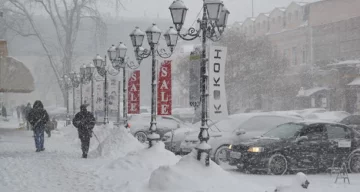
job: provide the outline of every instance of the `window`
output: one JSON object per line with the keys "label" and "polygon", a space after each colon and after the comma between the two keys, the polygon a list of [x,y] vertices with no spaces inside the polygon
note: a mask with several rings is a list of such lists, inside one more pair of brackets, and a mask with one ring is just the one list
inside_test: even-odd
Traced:
{"label": "window", "polygon": [[327,133],[329,141],[331,139],[348,139],[349,137],[349,133],[347,129],[346,128],[334,125],[326,125]]}
{"label": "window", "polygon": [[309,126],[300,133],[300,136],[307,136],[309,140],[321,140],[326,139],[326,136],[324,126],[321,124],[317,125],[311,125]]}
{"label": "window", "polygon": [[292,20],[292,14],[290,13],[288,13],[288,20],[290,24]]}
{"label": "window", "polygon": [[295,47],[292,48],[293,63],[295,65],[297,65],[297,48]]}
{"label": "window", "polygon": [[260,23],[257,23],[257,28],[259,31],[260,27]]}
{"label": "window", "polygon": [[263,28],[266,29],[266,23],[267,22],[263,21]]}
{"label": "window", "polygon": [[275,18],[272,18],[272,23],[275,24],[276,20]]}
{"label": "window", "polygon": [[278,21],[280,25],[281,23],[281,16],[278,16]]}
{"label": "window", "polygon": [[263,135],[265,137],[277,138],[286,139],[291,138],[296,136],[304,126],[305,125],[299,124],[291,123],[288,123],[280,125],[279,126],[271,130]]}
{"label": "window", "polygon": [[296,20],[299,20],[299,11],[297,11],[295,12]]}
{"label": "window", "polygon": [[302,50],[302,61],[303,63],[307,63],[306,58],[306,50],[305,45]]}

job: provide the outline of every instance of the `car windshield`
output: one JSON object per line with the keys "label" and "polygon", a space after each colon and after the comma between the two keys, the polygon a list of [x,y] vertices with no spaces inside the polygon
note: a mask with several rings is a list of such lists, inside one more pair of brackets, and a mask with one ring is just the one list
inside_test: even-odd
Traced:
{"label": "car windshield", "polygon": [[278,138],[283,139],[287,139],[295,136],[304,126],[305,125],[292,123],[286,123],[288,124],[284,124],[280,125],[264,134],[263,137]]}

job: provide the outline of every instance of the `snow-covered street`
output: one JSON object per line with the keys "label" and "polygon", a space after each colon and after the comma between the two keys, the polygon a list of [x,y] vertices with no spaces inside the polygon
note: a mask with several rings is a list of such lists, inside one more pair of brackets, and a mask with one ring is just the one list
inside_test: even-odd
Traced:
{"label": "snow-covered street", "polygon": [[[208,168],[202,167],[189,156],[182,158],[174,155],[164,149],[164,145],[160,144],[151,149],[147,149],[125,131],[109,126],[96,126],[95,132],[101,141],[101,146],[94,136],[91,140],[91,152],[88,159],[82,159],[80,145],[75,127],[69,126],[53,132],[52,137],[45,140],[45,152],[36,153],[31,131],[2,127],[0,131],[0,191],[9,192],[19,191],[23,192],[64,191],[70,192],[75,191],[114,191],[139,192],[146,191],[150,192],[157,191],[201,191],[212,192],[225,190],[254,192],[261,191],[273,191],[276,186],[290,184],[295,176],[291,175],[282,176],[246,175],[228,167],[223,169],[213,164]],[[354,192],[360,189],[360,175],[350,175],[351,184],[345,184],[341,181],[334,185],[335,176],[323,175],[309,175],[310,186],[308,191],[321,191],[334,192],[341,191]],[[201,175],[207,171],[207,175]]]}

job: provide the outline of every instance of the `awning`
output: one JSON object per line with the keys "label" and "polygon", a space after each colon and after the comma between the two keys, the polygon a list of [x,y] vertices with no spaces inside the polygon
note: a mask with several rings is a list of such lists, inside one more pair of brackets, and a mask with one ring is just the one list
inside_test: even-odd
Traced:
{"label": "awning", "polygon": [[351,86],[360,86],[360,77],[356,77],[358,78],[355,78],[352,82],[347,85]]}
{"label": "awning", "polygon": [[29,93],[33,91],[34,91],[34,79],[31,73],[27,67],[21,62],[11,57],[7,57],[5,56],[0,58],[0,92],[19,93]]}
{"label": "awning", "polygon": [[300,89],[301,90],[297,93],[299,94],[295,97],[309,97],[316,93],[321,92],[319,91],[329,90],[328,88],[324,87],[313,87],[315,88],[306,89],[308,90]]}

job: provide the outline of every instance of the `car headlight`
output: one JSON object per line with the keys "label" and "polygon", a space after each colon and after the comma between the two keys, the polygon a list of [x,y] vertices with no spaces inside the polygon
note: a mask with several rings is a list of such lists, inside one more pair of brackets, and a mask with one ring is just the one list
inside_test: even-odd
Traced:
{"label": "car headlight", "polygon": [[248,152],[257,153],[263,152],[264,150],[264,148],[262,147],[250,147],[248,150]]}
{"label": "car headlight", "polygon": [[232,149],[232,145],[229,145],[228,149],[231,150]]}

